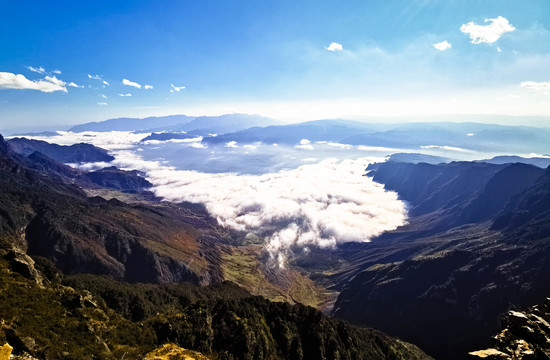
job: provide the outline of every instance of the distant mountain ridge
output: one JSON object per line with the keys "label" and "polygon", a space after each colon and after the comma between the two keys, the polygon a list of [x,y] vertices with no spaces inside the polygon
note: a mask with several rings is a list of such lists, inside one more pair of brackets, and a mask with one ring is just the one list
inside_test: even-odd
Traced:
{"label": "distant mountain ridge", "polygon": [[167,126],[176,124],[180,124],[192,121],[196,118],[183,115],[169,115],[171,116],[140,118],[119,118],[96,122],[92,122],[74,126],[68,129],[73,132],[95,131],[99,132],[114,131],[134,131],[147,129],[160,126]]}
{"label": "distant mountain ridge", "polygon": [[267,126],[277,123],[277,121],[269,118],[257,115],[241,114],[227,114],[219,116],[203,116],[195,117],[183,115],[175,115],[160,117],[136,118],[121,118],[83,124],[72,127],[68,130],[74,132],[95,131],[99,132],[118,131],[157,132],[187,132],[194,131],[196,134],[207,135],[211,133],[225,133],[237,131],[256,126]]}
{"label": "distant mountain ridge", "polygon": [[194,134],[198,135],[221,134],[233,132],[253,127],[264,127],[278,122],[274,120],[263,116],[244,114],[225,114],[227,115],[215,116],[203,116],[197,117],[191,121],[168,126],[153,127],[142,131],[145,132],[158,132],[162,131],[169,132],[191,132]]}

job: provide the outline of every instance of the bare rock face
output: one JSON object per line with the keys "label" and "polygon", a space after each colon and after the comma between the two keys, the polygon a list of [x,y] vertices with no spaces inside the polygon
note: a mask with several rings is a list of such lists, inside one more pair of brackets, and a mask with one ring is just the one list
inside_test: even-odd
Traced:
{"label": "bare rock face", "polygon": [[532,360],[550,360],[550,298],[546,298],[544,304],[531,307],[525,311],[517,311],[511,310],[507,312],[503,319],[504,329],[493,338],[494,347],[489,349],[471,352],[469,353],[470,359],[497,359]]}
{"label": "bare rock face", "polygon": [[35,263],[33,259],[29,256],[17,249],[13,249],[5,255],[5,259],[9,261],[10,265],[12,271],[16,272],[25,277],[34,280],[42,288],[44,280],[42,276],[35,268]]}
{"label": "bare rock face", "polygon": [[509,355],[493,348],[488,348],[490,349],[481,350],[469,353],[471,359],[486,359],[490,360],[503,359],[510,359]]}

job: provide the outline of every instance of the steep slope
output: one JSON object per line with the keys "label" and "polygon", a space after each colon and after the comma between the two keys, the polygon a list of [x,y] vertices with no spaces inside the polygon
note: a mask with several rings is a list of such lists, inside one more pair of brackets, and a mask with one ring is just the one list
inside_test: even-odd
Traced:
{"label": "steep slope", "polygon": [[[387,336],[375,330],[354,327],[327,317],[311,307],[270,302],[260,297],[254,297],[234,284],[226,283],[205,287],[197,287],[190,284],[148,285],[132,285],[93,275],[63,276],[45,259],[37,258],[36,263],[26,255],[18,254],[14,256],[0,248],[0,329],[0,344],[8,348],[13,347],[13,355],[41,359],[143,359],[144,355],[165,344],[197,351],[212,359],[391,359],[431,359],[415,346]],[[23,270],[33,270],[34,277]],[[24,262],[26,267],[14,266]]]}
{"label": "steep slope", "polygon": [[[494,167],[476,164],[449,164],[447,169],[441,169],[436,166],[387,163],[383,175],[398,191],[410,196],[412,209],[429,210],[409,219],[409,224],[393,233],[384,235],[372,245],[391,253],[388,249],[395,247],[394,256],[379,257],[345,284],[334,307],[334,315],[354,323],[369,325],[418,344],[435,358],[462,359],[470,349],[487,347],[488,336],[497,330],[497,317],[513,304],[524,305],[537,302],[550,292],[550,232],[547,225],[550,221],[546,199],[550,182],[547,171],[523,164],[512,164]],[[477,189],[456,183],[468,179],[472,173],[478,174]],[[391,177],[390,166],[395,166],[395,176],[409,176],[397,179]],[[428,204],[417,192],[431,200]],[[426,218],[436,219],[427,223]]]}
{"label": "steep slope", "polygon": [[386,189],[398,192],[399,196],[410,204],[409,214],[415,217],[437,215],[437,218],[431,226],[431,231],[439,231],[463,224],[481,222],[497,215],[512,197],[534,184],[535,180],[543,174],[544,170],[534,166],[520,163],[514,164],[494,164],[471,162],[454,162],[446,164],[439,164],[386,162],[368,165],[368,174],[373,180],[384,184]]}
{"label": "steep slope", "polygon": [[[87,198],[83,191],[72,185],[29,169],[21,165],[4,150],[9,155],[0,157],[0,237],[15,241],[23,248],[28,249],[29,254],[45,256],[53,260],[63,271],[108,274],[116,278],[132,281],[160,282],[189,281],[196,283],[220,280],[219,259],[218,249],[210,244],[219,237],[211,219],[204,215],[199,215],[179,206],[164,206],[150,207],[143,205],[128,205],[115,200],[108,201],[101,198]],[[7,147],[2,142],[2,149]]]}

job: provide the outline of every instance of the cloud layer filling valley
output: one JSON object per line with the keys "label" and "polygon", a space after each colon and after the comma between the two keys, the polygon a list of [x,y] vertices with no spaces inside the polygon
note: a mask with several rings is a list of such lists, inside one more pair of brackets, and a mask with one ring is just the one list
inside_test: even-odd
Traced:
{"label": "cloud layer filling valley", "polygon": [[[147,134],[135,134],[128,132],[94,133],[75,133],[62,132],[57,136],[39,139],[67,145],[84,141],[108,149],[116,159],[111,163],[73,164],[85,170],[114,165],[123,169],[137,169],[145,172],[149,181],[154,184],[153,193],[169,201],[202,203],[220,225],[242,231],[252,232],[265,237],[266,247],[274,264],[283,267],[289,253],[307,251],[311,246],[332,247],[344,242],[365,242],[386,231],[392,230],[406,222],[405,204],[397,198],[397,194],[384,190],[383,186],[364,176],[365,168],[369,163],[383,160],[383,158],[366,157],[345,160],[329,159],[300,166],[291,170],[284,170],[257,175],[240,175],[233,173],[210,173],[188,170],[178,170],[165,163],[143,160],[139,151],[145,144],[139,142]],[[193,146],[199,139],[194,142],[182,143],[181,146]],[[302,140],[301,145],[312,145]],[[312,151],[307,151],[303,156],[310,155]]]}
{"label": "cloud layer filling valley", "polygon": [[369,178],[362,176],[369,159],[363,159],[338,161],[329,159],[315,164],[303,165],[296,169],[261,175],[209,174],[192,171],[183,171],[164,169],[149,171],[148,178],[155,186],[153,190],[158,196],[170,201],[185,201],[204,204],[221,225],[238,230],[269,234],[266,239],[266,247],[272,258],[279,266],[284,266],[285,257],[290,251],[307,250],[309,246],[332,247],[345,242],[365,242],[378,235],[404,224],[406,217],[404,203],[398,200],[396,193],[385,191],[382,185],[375,183]]}

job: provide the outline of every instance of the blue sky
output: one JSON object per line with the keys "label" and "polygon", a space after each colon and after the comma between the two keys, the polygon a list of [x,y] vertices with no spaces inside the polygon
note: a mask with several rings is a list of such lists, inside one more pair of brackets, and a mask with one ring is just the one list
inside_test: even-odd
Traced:
{"label": "blue sky", "polygon": [[292,121],[334,117],[359,119],[371,116],[413,116],[447,114],[493,114],[550,116],[550,2],[546,0],[513,1],[501,0],[313,1],[180,1],[3,1],[0,17],[0,128],[72,124],[124,116],[139,117],[180,113],[194,115],[236,112],[256,113]]}

